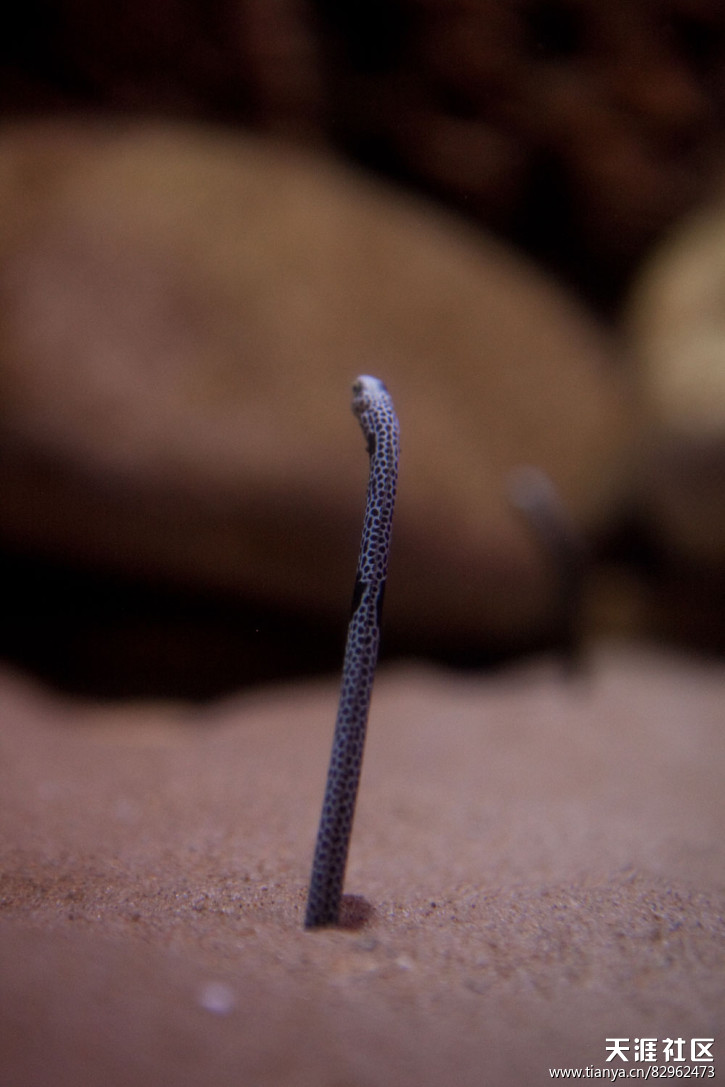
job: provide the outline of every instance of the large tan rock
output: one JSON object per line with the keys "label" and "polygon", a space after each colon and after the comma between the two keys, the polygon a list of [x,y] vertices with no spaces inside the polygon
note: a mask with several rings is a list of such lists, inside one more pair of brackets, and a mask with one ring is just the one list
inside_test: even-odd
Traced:
{"label": "large tan rock", "polygon": [[723,1019],[725,840],[725,671],[680,657],[625,647],[595,652],[585,681],[572,687],[545,661],[489,679],[456,680],[430,669],[398,669],[382,674],[376,687],[346,889],[356,897],[357,929],[309,933],[302,930],[306,888],[335,711],[336,685],[320,682],[245,695],[201,710],[162,704],[114,706],[55,700],[7,670],[0,677],[0,1008],[0,1082],[18,1087],[189,1085],[387,1085],[516,1087],[548,1081],[550,1067],[606,1067],[608,1037],[628,1038],[631,1069],[636,1038],[655,1038],[660,1065],[664,1039],[713,1038],[716,1063]]}
{"label": "large tan rock", "polygon": [[721,199],[684,221],[653,254],[634,283],[629,304],[628,329],[638,373],[639,395],[649,434],[649,450],[640,472],[642,502],[670,556],[725,573],[725,202]]}
{"label": "large tan rock", "polygon": [[189,128],[68,126],[50,123],[5,129],[0,144],[0,351],[1,533],[10,542],[150,576],[240,591],[251,599],[305,609],[325,619],[344,613],[354,571],[367,472],[363,441],[349,410],[350,384],[358,372],[375,372],[388,383],[399,409],[403,431],[403,458],[386,620],[399,634],[439,642],[517,642],[546,621],[552,589],[546,558],[506,497],[507,473],[522,462],[548,472],[579,529],[595,531],[608,521],[619,490],[630,420],[602,334],[574,303],[502,246],[333,164],[238,135]]}

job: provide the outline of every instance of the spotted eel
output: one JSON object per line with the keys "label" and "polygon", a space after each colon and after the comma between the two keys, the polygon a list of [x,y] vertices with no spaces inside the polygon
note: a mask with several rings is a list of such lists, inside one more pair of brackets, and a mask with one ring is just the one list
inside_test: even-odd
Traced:
{"label": "spotted eel", "polygon": [[361,544],[343,666],[342,681],[332,749],[311,874],[305,920],[307,929],[338,924],[346,865],[362,763],[370,701],[379,648],[381,614],[386,580],[397,480],[399,452],[399,424],[390,395],[381,380],[363,374],[354,383],[352,407],[364,434],[370,459],[370,471]]}

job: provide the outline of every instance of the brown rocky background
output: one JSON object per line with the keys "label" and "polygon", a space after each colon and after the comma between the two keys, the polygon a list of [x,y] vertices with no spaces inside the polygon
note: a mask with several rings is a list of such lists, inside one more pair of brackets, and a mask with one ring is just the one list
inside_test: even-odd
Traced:
{"label": "brown rocky background", "polygon": [[[291,3],[140,6],[128,4],[102,12],[94,5],[34,4],[24,7],[2,47],[0,106],[6,122],[93,117],[108,129],[130,121],[211,123],[330,155],[456,211],[462,225],[484,227],[525,254],[615,326],[639,267],[673,223],[719,190],[723,119],[723,15],[719,4],[691,1],[679,3],[481,3],[396,3],[370,6]],[[205,695],[250,679],[299,670],[301,640],[310,651],[302,669],[333,666],[342,631],[285,593],[242,594],[243,624],[234,598],[210,585],[163,577],[110,565],[91,548],[75,557],[62,550],[28,551],[26,537],[3,536],[6,578],[14,621],[3,650],[57,681],[92,690],[178,691],[178,669],[167,669],[168,656],[195,659],[196,668],[181,667],[187,693]],[[653,485],[646,476],[621,487],[627,530],[622,534],[622,502],[599,512],[595,551],[604,540],[616,560],[605,591],[593,593],[596,617],[719,648],[724,640],[721,620],[719,563],[708,561],[706,572],[660,543],[661,520],[642,499]],[[387,647],[479,661],[557,638],[549,588],[541,581],[516,626],[483,620],[476,638],[454,629],[434,646],[427,632],[414,646],[410,632],[391,630]],[[636,456],[668,479],[679,457],[651,444],[648,427]],[[10,188],[40,205],[49,197],[16,177]],[[514,564],[514,583],[532,585],[531,559]],[[629,344],[619,341],[613,351],[621,363],[608,369],[617,384]],[[623,395],[641,409],[650,394],[638,384]],[[501,371],[519,359],[497,344]],[[535,367],[537,320],[525,350]],[[119,260],[97,248],[83,260]],[[139,194],[128,188],[113,198],[132,203]],[[708,458],[701,470],[717,480],[719,469]],[[9,195],[7,221],[13,223],[19,211]],[[215,652],[199,653],[198,630]],[[126,267],[132,282],[138,256],[129,255]],[[541,401],[541,386],[533,384],[529,398]],[[68,630],[69,598],[77,621]],[[357,364],[350,357],[343,384]],[[441,383],[449,359],[440,359]],[[526,323],[529,305],[518,303]],[[155,253],[156,267],[169,254]]]}
{"label": "brown rocky background", "polygon": [[332,145],[368,165],[461,207],[468,216],[499,229],[568,272],[571,279],[601,301],[620,293],[625,275],[653,239],[705,193],[722,156],[724,14],[716,0],[596,3],[592,0],[469,0],[446,3],[424,0],[341,5],[290,0],[208,4],[123,5],[102,10],[92,3],[34,3],[24,6],[13,34],[5,36],[0,106],[7,115],[63,109],[89,109],[239,124],[309,143]]}
{"label": "brown rocky background", "polygon": [[[607,1037],[713,1037],[716,1066],[723,1020],[725,482],[723,200],[725,13],[718,2],[493,2],[124,4],[106,9],[82,2],[25,4],[0,44],[0,562],[3,585],[0,697],[0,1082],[19,1087],[88,1084],[522,1084],[549,1080],[549,1066],[605,1066]],[[299,928],[332,722],[366,476],[365,453],[347,402],[352,378],[377,371],[393,390],[403,426],[403,467],[385,620],[385,667],[377,688],[341,931],[307,934]]]}

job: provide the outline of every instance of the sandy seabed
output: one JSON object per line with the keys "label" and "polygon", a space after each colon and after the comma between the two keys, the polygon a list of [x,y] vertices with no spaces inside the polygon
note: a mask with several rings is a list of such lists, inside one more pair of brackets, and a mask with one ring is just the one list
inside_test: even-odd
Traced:
{"label": "sandy seabed", "polygon": [[336,708],[335,680],[280,686],[201,707],[173,703],[99,704],[59,698],[12,671],[0,675],[0,1081],[6,1087],[126,1087],[245,1084],[356,1087],[548,1083],[550,1067],[606,1067],[608,1038],[628,1039],[631,1069],[636,1038],[685,1039],[712,1037],[716,1071],[725,1005],[725,667],[640,646],[595,648],[582,675],[567,682],[552,661],[538,661],[486,677],[454,674],[416,665],[391,666],[378,677],[346,887],[345,929],[303,931],[306,888]]}

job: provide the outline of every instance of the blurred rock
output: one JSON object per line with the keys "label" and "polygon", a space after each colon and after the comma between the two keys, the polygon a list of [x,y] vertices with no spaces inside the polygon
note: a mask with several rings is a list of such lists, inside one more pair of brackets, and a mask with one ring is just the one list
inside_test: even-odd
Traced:
{"label": "blurred rock", "polygon": [[671,556],[695,565],[725,569],[725,203],[717,204],[687,219],[650,258],[633,287],[627,323],[639,375],[639,393],[651,443],[641,470],[641,499],[658,538]]}
{"label": "blurred rock", "polygon": [[0,534],[12,545],[153,579],[231,591],[259,604],[297,608],[327,624],[344,615],[353,579],[367,475],[367,457],[349,406],[351,382],[358,372],[376,372],[388,382],[402,419],[403,460],[385,621],[404,645],[520,644],[546,625],[552,590],[548,561],[507,501],[505,479],[522,462],[547,472],[580,532],[597,533],[613,516],[628,458],[630,414],[609,348],[598,329],[574,303],[501,244],[328,162],[245,137],[193,128],[46,124],[7,127],[0,143],[0,345],[1,415]]}

